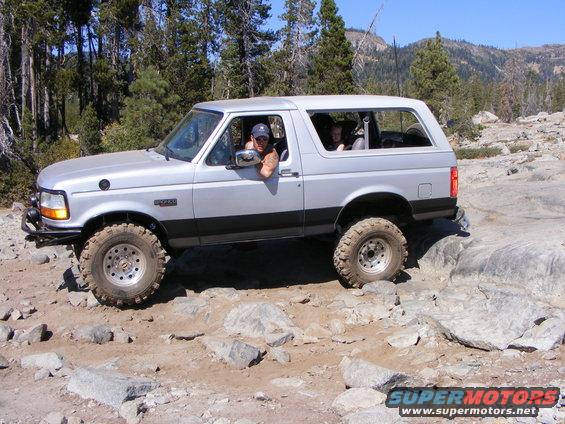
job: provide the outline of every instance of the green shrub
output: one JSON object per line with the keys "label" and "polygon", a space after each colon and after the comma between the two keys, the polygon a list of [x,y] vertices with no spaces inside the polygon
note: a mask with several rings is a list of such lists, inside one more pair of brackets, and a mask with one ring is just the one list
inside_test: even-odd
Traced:
{"label": "green shrub", "polygon": [[29,195],[35,191],[35,186],[36,176],[20,162],[12,162],[9,168],[8,172],[4,172],[0,173],[0,207],[10,207],[14,201],[25,201]]}
{"label": "green shrub", "polygon": [[80,156],[80,148],[79,143],[68,137],[64,137],[51,144],[46,146],[42,146],[41,151],[38,156],[38,162],[40,169],[42,169],[54,163],[70,159],[76,158]]}
{"label": "green shrub", "polygon": [[457,159],[480,159],[492,157],[501,154],[501,149],[494,147],[483,147],[479,148],[464,148],[456,149],[455,151]]}

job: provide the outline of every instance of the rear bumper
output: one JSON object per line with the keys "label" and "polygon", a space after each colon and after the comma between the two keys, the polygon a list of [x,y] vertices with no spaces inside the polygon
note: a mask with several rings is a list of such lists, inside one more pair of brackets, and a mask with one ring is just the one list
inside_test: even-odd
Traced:
{"label": "rear bumper", "polygon": [[455,214],[451,217],[450,218],[451,220],[460,226],[462,230],[467,231],[467,230],[470,226],[470,222],[463,208],[457,206]]}
{"label": "rear bumper", "polygon": [[27,234],[25,238],[26,240],[35,242],[38,248],[46,246],[59,245],[66,245],[73,244],[81,240],[81,229],[63,229],[65,230],[49,228],[42,222],[40,213],[38,209],[31,207],[24,212],[21,222],[21,229]]}

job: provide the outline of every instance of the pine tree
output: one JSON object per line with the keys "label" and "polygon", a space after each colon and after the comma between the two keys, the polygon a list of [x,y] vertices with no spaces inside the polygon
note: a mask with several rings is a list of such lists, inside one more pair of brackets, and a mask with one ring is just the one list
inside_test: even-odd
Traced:
{"label": "pine tree", "polygon": [[285,12],[281,17],[286,23],[282,31],[282,47],[278,55],[273,62],[274,66],[278,64],[281,71],[278,81],[280,81],[281,86],[280,90],[282,95],[290,95],[305,94],[304,80],[307,74],[307,70],[309,58],[309,51],[313,45],[315,33],[313,12],[315,7],[315,0],[286,0],[285,5]]}
{"label": "pine tree", "polygon": [[275,38],[273,31],[262,29],[270,15],[270,5],[261,0],[221,0],[220,7],[220,13],[222,17],[222,26],[224,34],[224,47],[221,52],[220,72],[222,80],[222,97],[232,98],[243,97],[251,97],[259,95],[266,82],[266,72],[264,64],[265,59]]}
{"label": "pine tree", "polygon": [[213,71],[209,58],[215,47],[213,37],[217,31],[217,27],[213,9],[210,1],[178,1],[170,5],[168,12],[165,43],[167,56],[163,64],[163,75],[170,84],[173,93],[181,98],[179,106],[184,113],[195,103],[209,99],[211,95],[211,86]]}
{"label": "pine tree", "polygon": [[432,111],[441,122],[446,123],[449,118],[450,104],[458,89],[459,81],[455,68],[450,61],[446,51],[443,46],[440,34],[437,32],[434,41],[428,40],[425,45],[416,51],[415,58],[410,68],[411,80],[411,95],[426,102]]}
{"label": "pine tree", "polygon": [[338,14],[338,10],[334,0],[322,0],[319,13],[320,35],[316,48],[313,64],[308,83],[310,94],[348,94],[354,92],[353,77],[353,52],[350,42],[346,39],[344,21]]}
{"label": "pine tree", "polygon": [[87,155],[92,155],[100,152],[101,148],[101,142],[100,125],[99,120],[94,109],[90,103],[89,103],[83,111],[78,126],[78,135],[80,147],[82,152]]}
{"label": "pine tree", "polygon": [[497,115],[501,117],[504,121],[509,122],[520,115],[521,111],[524,94],[524,83],[526,79],[526,75],[525,71],[526,67],[525,61],[521,57],[513,56],[506,63],[503,69],[504,77],[499,86],[498,107],[498,111]]}
{"label": "pine tree", "polygon": [[131,96],[125,98],[121,124],[110,126],[107,130],[104,142],[107,151],[116,151],[147,148],[153,146],[159,141],[172,129],[179,117],[176,111],[179,97],[171,93],[170,85],[159,73],[155,68],[151,67],[140,71],[138,77],[130,86]]}
{"label": "pine tree", "polygon": [[478,76],[479,75],[473,74],[465,84],[464,90],[471,99],[471,113],[475,114],[482,110],[485,110],[485,89],[484,84]]}

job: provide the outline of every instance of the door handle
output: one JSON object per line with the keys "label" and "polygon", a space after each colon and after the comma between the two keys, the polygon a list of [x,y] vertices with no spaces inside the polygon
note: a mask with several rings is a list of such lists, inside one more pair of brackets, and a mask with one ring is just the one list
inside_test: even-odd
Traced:
{"label": "door handle", "polygon": [[299,172],[294,172],[289,169],[283,169],[279,171],[279,176],[284,177],[297,177],[299,176]]}

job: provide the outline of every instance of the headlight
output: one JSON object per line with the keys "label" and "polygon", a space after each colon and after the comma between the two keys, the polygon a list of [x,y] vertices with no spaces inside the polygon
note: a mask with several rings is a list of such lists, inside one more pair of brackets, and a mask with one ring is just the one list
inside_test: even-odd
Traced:
{"label": "headlight", "polygon": [[62,193],[41,192],[40,197],[40,210],[42,216],[50,219],[59,220],[64,220],[69,218],[69,212],[64,194]]}

